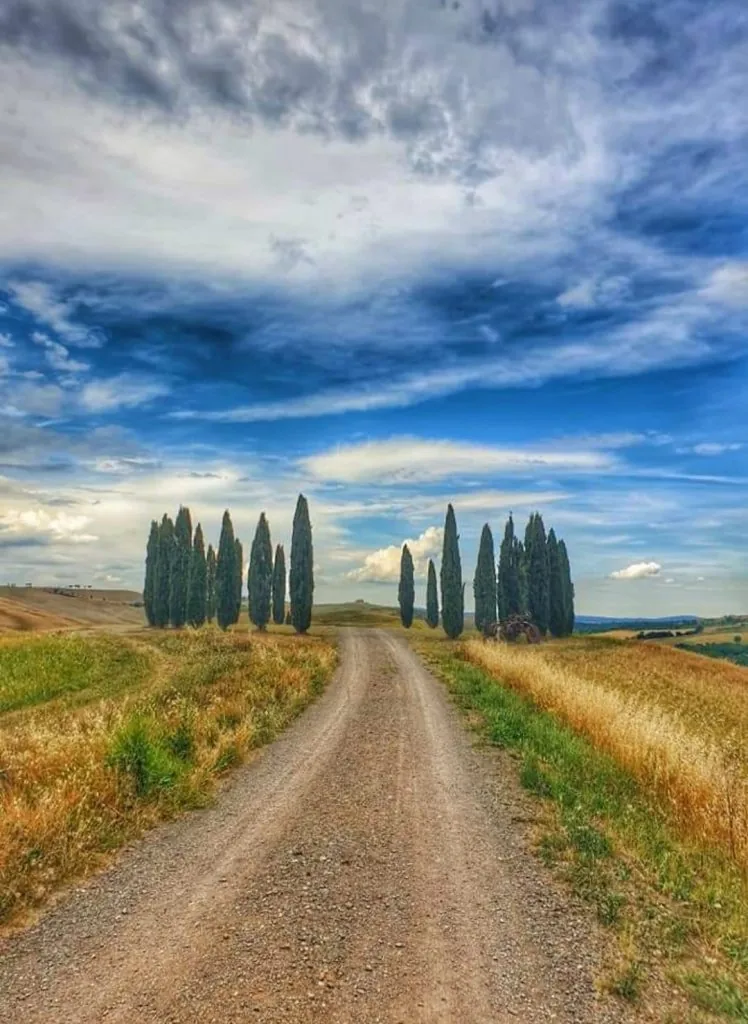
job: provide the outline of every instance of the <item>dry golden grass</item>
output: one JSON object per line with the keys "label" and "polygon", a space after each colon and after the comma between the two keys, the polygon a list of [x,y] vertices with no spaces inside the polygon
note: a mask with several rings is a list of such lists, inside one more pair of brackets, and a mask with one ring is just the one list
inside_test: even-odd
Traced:
{"label": "dry golden grass", "polygon": [[[60,885],[97,867],[110,851],[157,821],[208,800],[216,778],[253,748],[269,740],[318,692],[333,669],[336,656],[332,644],[313,638],[262,636],[205,630],[175,633],[150,631],[136,638],[109,638],[103,648],[101,638],[76,638],[75,643],[92,644],[93,656],[118,644],[148,656],[149,675],[108,691],[103,683],[0,716],[0,922],[15,919],[25,909],[41,904]],[[47,637],[41,654],[51,657]],[[104,673],[111,665],[111,658],[101,662]],[[69,644],[71,639],[60,636],[60,645]],[[28,686],[35,687],[31,670]]]}
{"label": "dry golden grass", "polygon": [[722,849],[748,873],[748,670],[664,646],[589,640],[573,640],[530,649],[470,640],[462,646],[468,659],[564,720],[656,794],[679,829],[688,836]]}

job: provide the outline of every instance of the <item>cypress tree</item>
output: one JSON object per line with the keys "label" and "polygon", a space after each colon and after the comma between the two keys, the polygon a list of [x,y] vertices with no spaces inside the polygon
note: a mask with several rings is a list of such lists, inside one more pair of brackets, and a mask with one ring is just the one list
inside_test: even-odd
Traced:
{"label": "cypress tree", "polygon": [[433,561],[430,559],[428,565],[426,600],[426,621],[430,628],[435,628],[439,624],[439,613],[436,572]]}
{"label": "cypress tree", "polygon": [[277,625],[283,624],[285,619],[286,575],[284,547],[277,544],[274,560],[272,582],[272,606],[273,622]]}
{"label": "cypress tree", "polygon": [[145,566],[145,577],[143,594],[144,608],[147,622],[149,626],[154,626],[156,622],[155,617],[155,581],[159,542],[159,529],[157,521],[152,520],[147,546]]}
{"label": "cypress tree", "polygon": [[514,539],[514,555],[518,585],[517,584],[518,602],[519,607],[518,614],[524,616],[528,616],[528,588],[527,565],[524,546],[518,538]]}
{"label": "cypress tree", "polygon": [[264,630],[270,620],[273,577],[273,554],[269,528],[264,511],[260,516],[251,548],[248,575],[248,605],[249,617],[258,629]]}
{"label": "cypress tree", "polygon": [[554,529],[552,527],[548,533],[547,546],[549,573],[549,631],[553,637],[561,637],[565,635],[566,621],[566,611],[563,575],[558,543]]}
{"label": "cypress tree", "polygon": [[234,585],[235,587],[235,596],[232,622],[236,624],[239,620],[241,612],[243,588],[243,547],[238,537],[235,541]]}
{"label": "cypress tree", "polygon": [[169,624],[170,582],[174,545],[174,524],[168,515],[164,514],[158,530],[158,549],[154,575],[154,598],[153,605],[154,625],[160,628],[164,628]]}
{"label": "cypress tree", "polygon": [[449,503],[446,515],[441,568],[440,573],[441,581],[442,625],[448,637],[454,639],[460,635],[464,626],[464,594],[459,546],[459,539],[453,507]]}
{"label": "cypress tree", "polygon": [[229,511],[225,510],[223,517],[222,526],[216,563],[215,590],[216,620],[221,630],[226,630],[235,620],[236,588],[236,574],[235,570],[236,550],[233,527]]}
{"label": "cypress tree", "polygon": [[312,531],[306,498],[300,494],[297,503],[293,523],[289,582],[291,614],[291,619],[296,631],[303,634],[308,630],[311,622],[314,584],[313,575],[313,558]]}
{"label": "cypress tree", "polygon": [[520,546],[515,536],[513,518],[510,512],[505,529],[500,549],[498,569],[498,608],[500,621],[504,621],[513,615],[521,614],[522,608],[520,585]]}
{"label": "cypress tree", "polygon": [[567,549],[564,541],[560,539],[558,543],[559,561],[560,559],[564,610],[564,628],[563,635],[567,636],[573,634],[575,619],[574,596],[574,585],[571,578],[570,566]]}
{"label": "cypress tree", "polygon": [[496,621],[497,593],[496,565],[492,533],[488,524],[484,524],[481,535],[477,561],[473,584],[475,607],[475,628],[482,632],[485,627]]}
{"label": "cypress tree", "polygon": [[185,507],[180,507],[175,522],[174,531],[175,545],[173,551],[173,560],[170,580],[169,615],[172,626],[179,628],[185,625],[187,617],[187,601],[192,543],[192,527],[189,509]]}
{"label": "cypress tree", "polygon": [[212,623],[216,615],[216,556],[212,544],[209,543],[206,560],[206,617],[208,622]]}
{"label": "cypress tree", "polygon": [[527,569],[528,613],[530,618],[544,636],[548,630],[549,622],[549,571],[547,541],[543,522],[539,513],[534,513],[528,523],[525,536],[525,557]]}
{"label": "cypress tree", "polygon": [[207,567],[204,544],[204,539],[201,525],[198,523],[194,536],[190,563],[187,608],[187,621],[194,627],[199,627],[204,624],[206,617],[207,595]]}
{"label": "cypress tree", "polygon": [[403,544],[401,556],[400,577],[398,595],[401,623],[406,628],[410,628],[413,621],[415,592],[414,587],[414,566],[412,557],[407,544]]}

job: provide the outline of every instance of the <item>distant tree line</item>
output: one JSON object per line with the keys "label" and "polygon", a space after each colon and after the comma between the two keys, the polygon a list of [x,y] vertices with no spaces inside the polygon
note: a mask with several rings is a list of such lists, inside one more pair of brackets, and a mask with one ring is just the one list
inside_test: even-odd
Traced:
{"label": "distant tree line", "polygon": [[[158,521],[152,520],[146,552],[143,600],[148,625],[158,628],[192,626],[196,628],[214,621],[223,631],[238,621],[242,605],[243,585],[243,546],[235,535],[229,510],[224,512],[217,552],[211,543],[206,550],[202,527],[199,522],[193,533],[190,510],[182,505],[174,521],[166,514]],[[262,631],[271,620],[277,624],[289,621],[299,633],[307,632],[311,622],[314,589],[312,531],[306,498],[299,494],[293,522],[289,583],[290,611],[286,613],[286,566],[283,545],[277,545],[273,555],[269,525],[264,512],[260,515],[250,553],[247,581],[247,604],[250,621]]]}
{"label": "distant tree line", "polygon": [[[503,622],[517,616],[529,619],[543,635],[561,637],[570,635],[574,628],[574,591],[567,548],[552,528],[546,533],[542,517],[535,512],[527,523],[523,542],[516,536],[512,514],[507,520],[497,562],[492,533],[488,523],[482,529],[473,584],[476,629],[483,631],[496,622]],[[446,514],[440,575],[442,626],[449,637],[457,638],[464,629],[464,588],[456,520],[451,503]],[[401,622],[407,628],[412,624],[414,609],[413,559],[406,543],[402,549],[399,595]],[[433,560],[428,561],[426,604],[426,621],[433,629],[439,624],[439,602],[436,572]]]}

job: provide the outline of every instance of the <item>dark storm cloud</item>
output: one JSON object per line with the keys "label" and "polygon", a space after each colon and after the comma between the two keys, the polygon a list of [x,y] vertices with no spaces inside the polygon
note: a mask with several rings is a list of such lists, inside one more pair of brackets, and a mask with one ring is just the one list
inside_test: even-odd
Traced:
{"label": "dark storm cloud", "polygon": [[[406,0],[395,10],[353,0],[315,0],[292,14],[269,1],[251,4],[230,0],[147,0],[139,4],[93,0],[9,0],[0,11],[0,44],[34,62],[55,61],[91,90],[108,92],[113,98],[174,116],[196,108],[220,108],[252,120],[356,140],[383,131],[413,147],[412,160],[420,171],[457,173],[474,180],[489,172],[481,156],[484,147],[499,144],[541,152],[558,145],[575,145],[575,132],[561,75],[556,76],[548,26],[553,8],[530,6],[524,17],[504,11],[505,4],[470,1],[447,5]],[[529,23],[543,24],[545,32],[530,37],[526,31]],[[492,94],[485,83],[492,78],[502,85]]]}

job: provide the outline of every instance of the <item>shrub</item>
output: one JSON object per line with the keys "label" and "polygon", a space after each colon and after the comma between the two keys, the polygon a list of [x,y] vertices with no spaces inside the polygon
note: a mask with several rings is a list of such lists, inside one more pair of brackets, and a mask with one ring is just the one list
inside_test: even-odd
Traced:
{"label": "shrub", "polygon": [[154,723],[140,715],[133,715],[117,732],[114,736],[107,760],[108,765],[129,778],[137,796],[143,797],[173,786],[180,772],[180,765],[175,755],[158,735]]}

